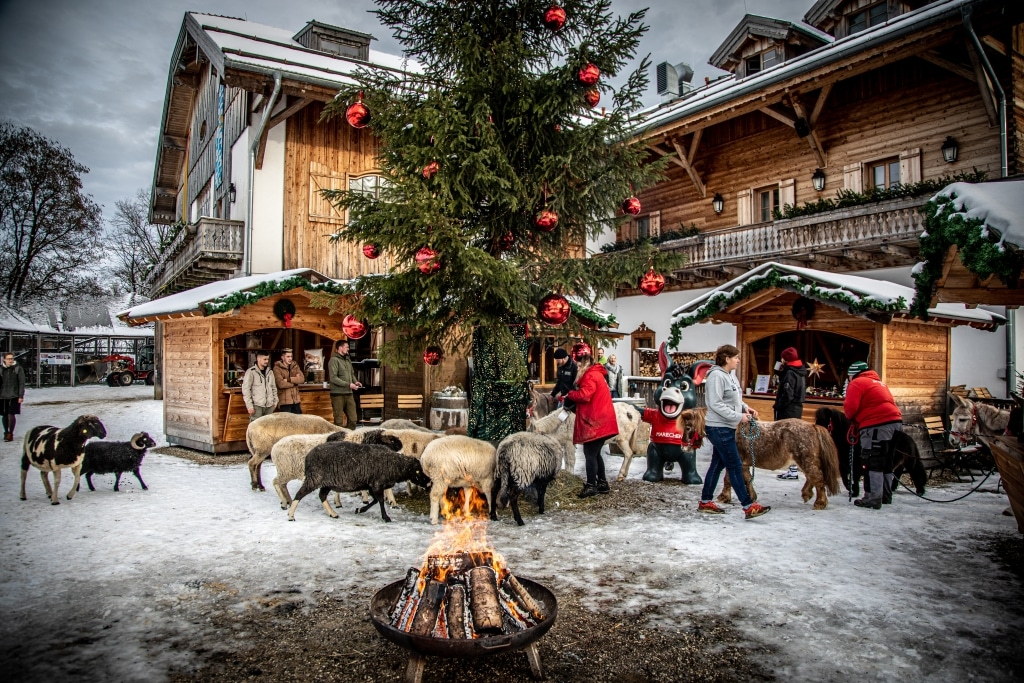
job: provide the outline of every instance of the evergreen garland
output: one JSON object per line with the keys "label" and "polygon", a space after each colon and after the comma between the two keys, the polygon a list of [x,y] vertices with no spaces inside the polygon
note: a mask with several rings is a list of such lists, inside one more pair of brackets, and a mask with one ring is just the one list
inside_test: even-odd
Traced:
{"label": "evergreen garland", "polygon": [[937,195],[924,206],[926,231],[920,237],[920,256],[922,260],[912,271],[915,282],[915,297],[911,307],[912,314],[925,320],[929,318],[928,312],[944,267],[946,257],[952,245],[958,247],[958,256],[965,267],[980,279],[985,279],[994,274],[1007,286],[1015,286],[1024,266],[1024,254],[1012,244],[1006,244],[988,229],[980,218],[967,218],[956,209],[955,196]]}
{"label": "evergreen garland", "polygon": [[949,176],[907,184],[899,184],[889,188],[870,188],[862,193],[844,189],[837,190],[836,199],[819,199],[814,202],[808,202],[800,207],[788,204],[773,210],[773,219],[778,220],[795,218],[846,208],[895,199],[924,196],[937,193],[945,187],[955,182],[966,182],[975,183],[984,181],[987,176],[986,172],[975,170],[971,172],[963,172]]}
{"label": "evergreen garland", "polygon": [[672,324],[670,330],[670,346],[675,347],[680,343],[682,330],[687,327],[694,325],[722,310],[765,289],[778,288],[797,293],[807,298],[832,305],[856,315],[866,315],[870,317],[875,313],[880,317],[907,310],[907,302],[903,297],[899,297],[893,302],[887,303],[868,297],[859,297],[826,284],[821,286],[811,283],[800,283],[799,276],[772,269],[762,275],[750,279],[729,293],[720,292],[712,296],[706,303],[693,313],[678,317]]}
{"label": "evergreen garland", "polygon": [[667,231],[653,237],[644,238],[636,240],[626,239],[602,245],[600,249],[605,253],[609,253],[631,249],[644,245],[651,244],[659,244],[667,242],[696,236],[700,234],[701,230],[692,224],[689,228],[685,228],[680,225],[679,229]]}
{"label": "evergreen garland", "polygon": [[350,284],[340,284],[332,281],[316,284],[301,276],[293,276],[282,280],[267,281],[260,283],[251,289],[230,294],[201,304],[204,315],[210,315],[226,312],[256,303],[265,298],[294,289],[300,288],[310,292],[325,293],[333,295],[335,300],[342,295],[351,295],[353,290]]}
{"label": "evergreen garland", "polygon": [[[479,328],[473,332],[472,353],[474,361],[474,371],[470,396],[470,412],[467,432],[471,437],[494,442],[500,441],[508,435],[522,430],[525,419],[525,411],[530,399],[525,373],[518,372],[519,368],[526,368],[528,346],[525,323],[491,328]],[[499,341],[493,337],[499,335],[507,338]]]}

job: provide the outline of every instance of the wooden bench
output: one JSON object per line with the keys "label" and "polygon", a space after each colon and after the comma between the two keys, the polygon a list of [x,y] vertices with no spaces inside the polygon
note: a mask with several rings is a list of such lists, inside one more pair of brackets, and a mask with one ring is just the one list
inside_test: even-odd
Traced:
{"label": "wooden bench", "polygon": [[[379,394],[368,394],[359,396],[360,420],[360,424],[375,424],[383,421],[385,398],[383,393]],[[378,415],[374,417],[368,416],[367,411],[379,411]]]}
{"label": "wooden bench", "polygon": [[399,413],[413,412],[417,415],[414,417],[408,417],[403,414],[403,417],[419,424],[423,424],[423,402],[424,398],[422,394],[408,395],[399,394],[397,397],[397,406]]}
{"label": "wooden bench", "polygon": [[973,394],[973,398],[982,399],[992,399],[994,398],[986,387],[976,387],[972,388],[970,393]]}

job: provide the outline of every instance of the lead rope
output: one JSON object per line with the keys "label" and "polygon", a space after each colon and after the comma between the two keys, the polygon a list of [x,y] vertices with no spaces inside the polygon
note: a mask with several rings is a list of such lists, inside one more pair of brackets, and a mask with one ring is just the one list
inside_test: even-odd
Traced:
{"label": "lead rope", "polygon": [[756,457],[754,443],[761,435],[761,431],[758,422],[754,419],[749,420],[747,429],[741,429],[741,434],[748,440],[748,448],[751,458],[750,476],[752,483],[755,477]]}
{"label": "lead rope", "polygon": [[855,481],[854,476],[854,462],[855,448],[858,440],[857,429],[851,421],[846,437],[849,448],[848,462],[849,468],[849,480],[851,483],[848,493],[848,501],[852,500],[853,496],[852,490],[853,488],[852,483]]}

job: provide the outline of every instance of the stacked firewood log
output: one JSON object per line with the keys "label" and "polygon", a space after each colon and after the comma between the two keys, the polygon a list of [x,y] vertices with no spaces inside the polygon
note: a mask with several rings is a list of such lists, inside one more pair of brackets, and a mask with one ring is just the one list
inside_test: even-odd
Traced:
{"label": "stacked firewood log", "polygon": [[452,555],[430,556],[422,569],[413,567],[409,569],[402,590],[389,615],[391,626],[415,635],[454,639],[468,639],[523,631],[543,621],[545,617],[542,607],[507,569],[495,570],[491,553],[462,553]]}

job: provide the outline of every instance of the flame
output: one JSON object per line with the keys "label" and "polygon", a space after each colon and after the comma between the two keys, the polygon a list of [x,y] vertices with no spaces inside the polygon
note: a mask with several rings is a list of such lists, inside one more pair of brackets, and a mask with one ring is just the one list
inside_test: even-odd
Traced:
{"label": "flame", "polygon": [[507,574],[506,562],[487,540],[488,510],[486,499],[475,488],[469,489],[461,488],[455,496],[442,498],[441,514],[443,522],[426,550],[424,561],[421,566],[421,580],[428,576],[436,580],[445,580],[449,572],[460,569],[467,557],[472,566],[490,565],[500,581]]}

